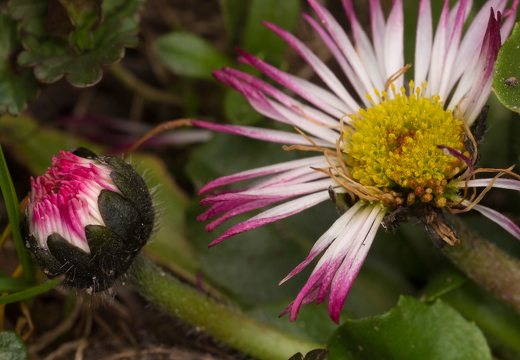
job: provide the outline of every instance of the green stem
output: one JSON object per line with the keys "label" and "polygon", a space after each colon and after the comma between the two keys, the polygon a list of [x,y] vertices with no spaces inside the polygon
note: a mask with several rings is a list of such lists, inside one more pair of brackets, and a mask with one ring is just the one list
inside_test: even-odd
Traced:
{"label": "green stem", "polygon": [[49,280],[43,283],[21,291],[13,293],[8,295],[0,296],[0,305],[3,305],[11,303],[20,301],[31,298],[46,292],[59,285],[63,281],[63,277],[59,277]]}
{"label": "green stem", "polygon": [[109,68],[112,75],[124,85],[134,92],[136,93],[146,100],[160,103],[168,105],[180,105],[181,99],[167,92],[155,88],[143,82],[133,74],[122,66],[118,64],[114,64]]}
{"label": "green stem", "polygon": [[274,360],[286,360],[296,353],[300,352],[304,354],[313,349],[322,348],[324,345],[291,336],[257,321],[245,315],[238,310],[217,302],[166,273],[150,261],[142,256],[138,256],[128,273],[130,282],[135,289],[148,300],[189,324],[202,329],[209,335],[227,345],[259,359]]}
{"label": "green stem", "polygon": [[444,246],[442,251],[456,266],[477,283],[494,294],[508,304],[520,314],[520,261],[512,257],[499,248],[495,245],[479,237],[476,233],[471,230],[459,219],[454,218],[449,220],[451,221],[461,242],[454,246]]}
{"label": "green stem", "polygon": [[0,186],[10,225],[11,223],[12,234],[18,257],[24,273],[24,277],[28,282],[33,281],[33,275],[32,266],[24,242],[20,233],[20,217],[19,202],[15,190],[3,152],[1,145],[0,148]]}

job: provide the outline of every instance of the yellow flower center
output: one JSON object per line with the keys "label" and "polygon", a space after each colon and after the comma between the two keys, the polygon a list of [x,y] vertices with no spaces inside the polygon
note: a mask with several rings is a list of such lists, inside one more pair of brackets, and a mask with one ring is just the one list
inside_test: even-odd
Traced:
{"label": "yellow flower center", "polygon": [[443,104],[438,96],[427,97],[423,96],[425,86],[415,89],[413,82],[410,82],[410,94],[403,87],[399,93],[392,88],[392,96],[385,92],[376,92],[380,101],[377,105],[370,99],[373,105],[369,108],[360,110],[357,114],[350,116],[352,120],[343,133],[343,154],[351,177],[362,185],[374,187],[400,194],[410,205],[414,203],[417,197],[424,202],[434,201],[435,205],[442,207],[446,205],[445,188],[449,180],[466,167],[465,163],[457,157],[449,154],[442,149],[448,148],[469,156],[464,146],[465,134],[463,120],[456,118],[452,111],[444,109]]}

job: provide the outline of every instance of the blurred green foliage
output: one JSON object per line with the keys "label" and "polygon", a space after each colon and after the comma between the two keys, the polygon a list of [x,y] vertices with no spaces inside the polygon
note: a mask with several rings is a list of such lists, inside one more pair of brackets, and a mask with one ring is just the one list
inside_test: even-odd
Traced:
{"label": "blurred green foliage", "polygon": [[28,360],[28,352],[23,342],[14,332],[10,331],[0,331],[0,358],[4,360]]}

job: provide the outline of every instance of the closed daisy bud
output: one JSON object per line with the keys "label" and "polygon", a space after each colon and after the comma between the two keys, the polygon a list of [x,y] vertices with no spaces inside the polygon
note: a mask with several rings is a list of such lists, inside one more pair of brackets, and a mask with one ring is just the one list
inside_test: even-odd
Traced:
{"label": "closed daisy bud", "polygon": [[31,191],[22,226],[27,245],[46,275],[51,278],[63,274],[65,278],[63,284],[92,291],[100,291],[109,288],[118,277],[124,274],[139,251],[146,243],[152,231],[154,222],[154,213],[151,196],[144,181],[129,164],[115,156],[99,156],[85,149],[79,149],[73,152],[62,151],[53,158],[51,167],[41,176],[31,179]]}

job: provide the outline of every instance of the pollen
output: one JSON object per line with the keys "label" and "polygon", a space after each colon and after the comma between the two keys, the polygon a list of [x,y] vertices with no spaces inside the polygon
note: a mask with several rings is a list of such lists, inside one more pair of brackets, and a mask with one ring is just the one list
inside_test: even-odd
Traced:
{"label": "pollen", "polygon": [[369,98],[372,106],[350,116],[351,121],[343,132],[343,146],[344,160],[350,172],[350,177],[362,185],[400,193],[409,205],[417,201],[434,204],[439,207],[446,206],[445,187],[449,180],[466,168],[463,160],[442,150],[448,148],[465,156],[470,156],[464,146],[465,134],[464,122],[455,116],[452,111],[444,109],[443,103],[438,96],[423,96],[426,85],[415,88],[411,81],[408,92],[403,86],[398,92],[393,86],[389,91],[376,92],[379,102]]}

